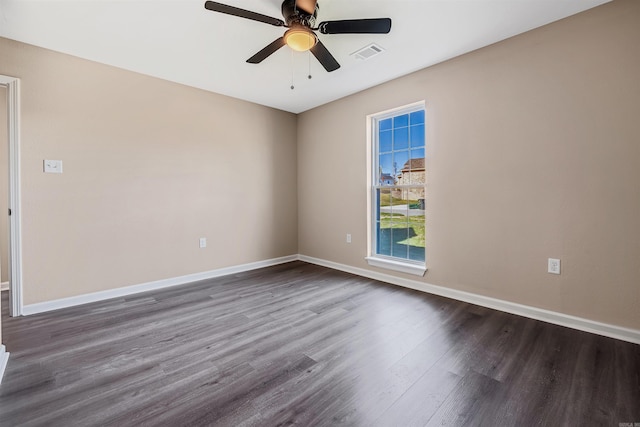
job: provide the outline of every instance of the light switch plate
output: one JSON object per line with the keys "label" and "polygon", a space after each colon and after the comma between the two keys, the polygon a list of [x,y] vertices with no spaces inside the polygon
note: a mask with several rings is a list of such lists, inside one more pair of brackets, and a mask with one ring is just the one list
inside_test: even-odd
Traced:
{"label": "light switch plate", "polygon": [[44,160],[44,172],[47,173],[63,173],[63,165],[61,160]]}

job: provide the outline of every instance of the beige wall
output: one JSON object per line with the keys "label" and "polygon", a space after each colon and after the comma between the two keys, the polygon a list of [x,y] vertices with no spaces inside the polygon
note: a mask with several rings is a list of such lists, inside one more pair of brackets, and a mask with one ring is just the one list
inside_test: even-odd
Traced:
{"label": "beige wall", "polygon": [[[30,304],[289,255],[297,253],[296,115],[279,111],[0,38],[0,73],[21,78],[22,203],[24,304]],[[63,175],[43,173],[43,159],[63,160]],[[208,248],[198,249],[198,238],[208,237]]]}
{"label": "beige wall", "polygon": [[0,87],[0,282],[9,282],[8,271],[8,211],[8,140],[6,100],[6,87]]}
{"label": "beige wall", "polygon": [[[623,326],[640,329],[640,29],[640,2],[633,0],[617,1],[301,114],[298,127],[299,253],[361,268],[369,268],[364,259],[366,253],[366,152],[365,119],[367,115],[425,99],[427,108],[427,245],[428,269],[425,282]],[[562,276],[546,273],[548,257],[562,258]],[[352,233],[353,243],[345,244],[345,233]]]}

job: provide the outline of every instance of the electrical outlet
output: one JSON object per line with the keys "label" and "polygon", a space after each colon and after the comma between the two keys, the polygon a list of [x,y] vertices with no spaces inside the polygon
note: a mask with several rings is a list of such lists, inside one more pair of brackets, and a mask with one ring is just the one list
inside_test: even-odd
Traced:
{"label": "electrical outlet", "polygon": [[206,248],[207,244],[207,240],[206,237],[203,237],[199,239],[199,247],[202,248]]}
{"label": "electrical outlet", "polygon": [[62,161],[60,160],[44,160],[43,163],[43,171],[46,173],[61,173],[63,172],[63,168]]}
{"label": "electrical outlet", "polygon": [[351,235],[352,234],[346,234],[346,243],[351,243],[352,240]]}
{"label": "electrical outlet", "polygon": [[555,274],[560,274],[560,259],[556,259],[550,258],[548,260],[548,273]]}

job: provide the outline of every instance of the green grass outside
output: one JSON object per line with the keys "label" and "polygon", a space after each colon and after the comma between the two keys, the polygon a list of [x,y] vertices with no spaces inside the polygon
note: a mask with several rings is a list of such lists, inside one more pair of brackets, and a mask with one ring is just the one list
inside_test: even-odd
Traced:
{"label": "green grass outside", "polygon": [[390,191],[386,193],[380,192],[380,206],[389,206],[404,205],[408,204],[413,205],[420,203],[418,200],[405,200],[397,198],[392,197]]}
{"label": "green grass outside", "polygon": [[413,228],[415,236],[409,238],[399,242],[398,243],[404,244],[417,247],[425,247],[425,216],[411,216],[407,218],[406,216],[398,214],[394,214],[380,213],[380,229],[397,228],[402,229],[409,228]]}

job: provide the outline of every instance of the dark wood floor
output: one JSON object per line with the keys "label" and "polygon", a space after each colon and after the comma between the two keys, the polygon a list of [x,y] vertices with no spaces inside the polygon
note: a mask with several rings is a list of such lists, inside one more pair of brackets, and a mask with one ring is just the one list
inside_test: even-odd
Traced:
{"label": "dark wood floor", "polygon": [[7,318],[7,295],[3,295],[4,342],[12,355],[0,391],[0,426],[129,426],[152,425],[183,426],[217,425],[221,426],[340,425],[375,426],[613,426],[640,421],[640,346],[385,284],[301,262],[296,262],[190,285],[22,318]]}

